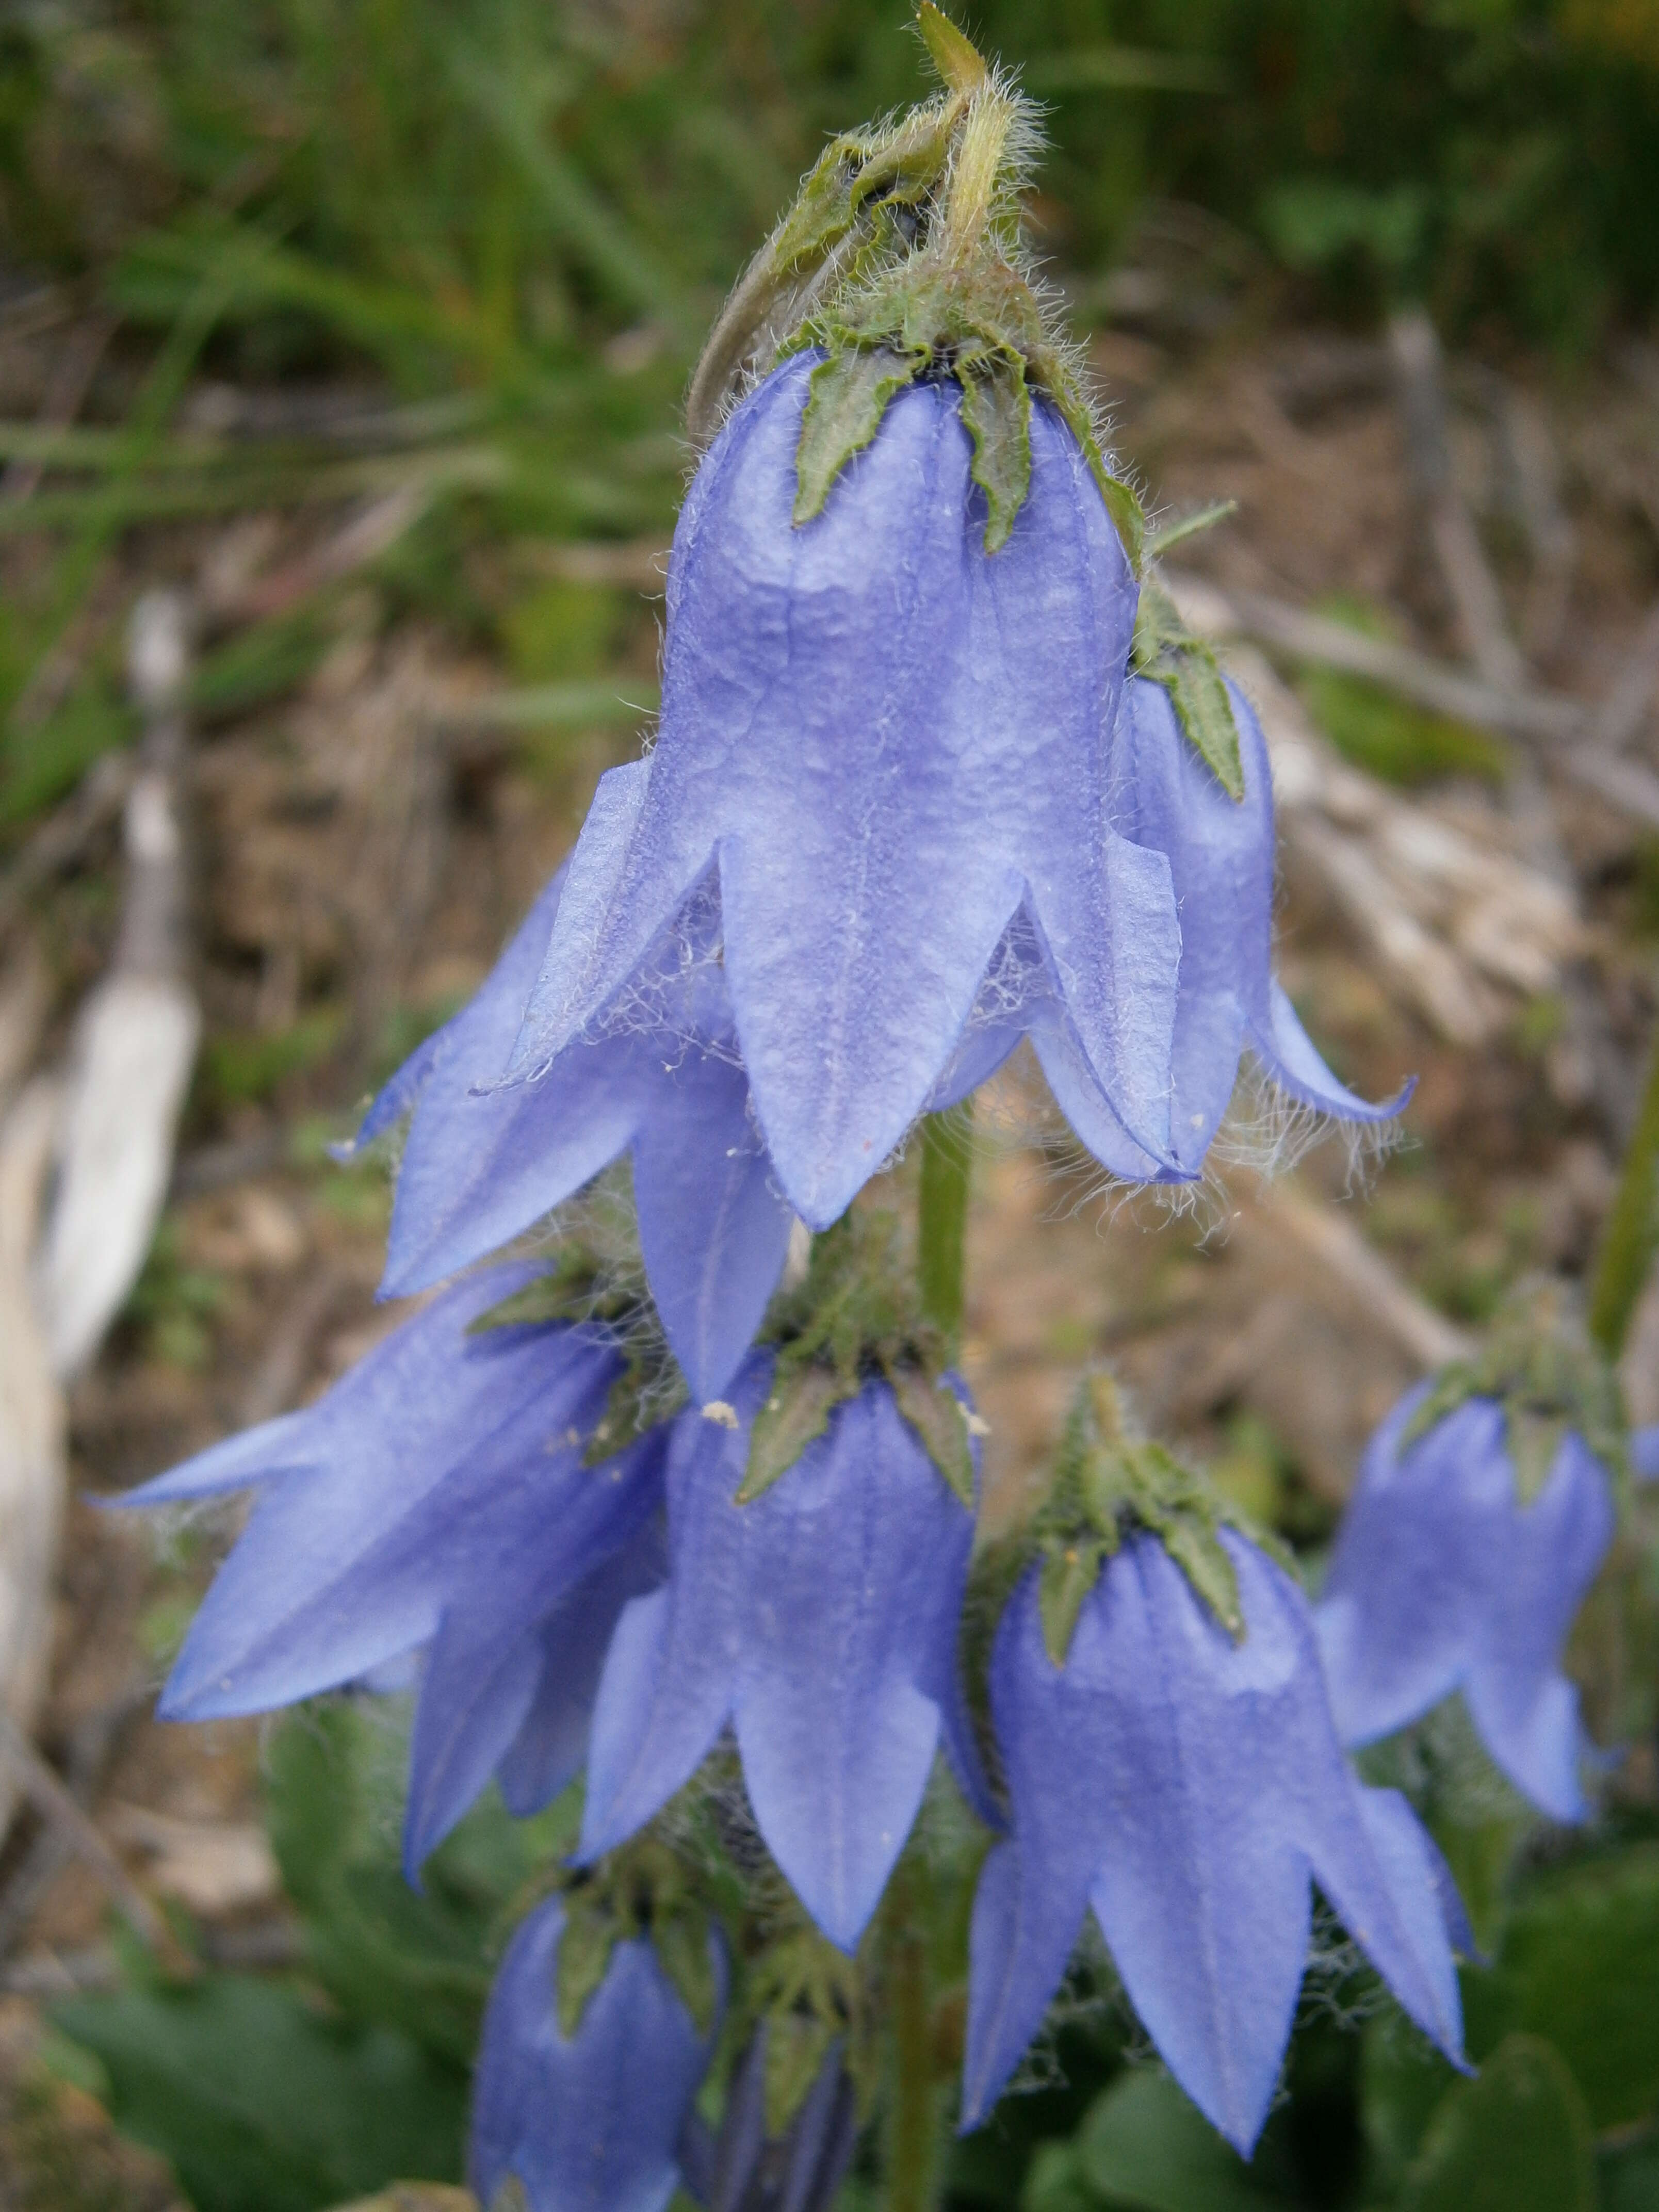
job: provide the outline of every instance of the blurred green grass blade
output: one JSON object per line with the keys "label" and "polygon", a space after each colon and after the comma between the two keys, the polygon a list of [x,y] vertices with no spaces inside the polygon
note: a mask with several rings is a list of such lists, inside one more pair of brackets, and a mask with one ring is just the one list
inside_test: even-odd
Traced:
{"label": "blurred green grass blade", "polygon": [[1112,45],[1080,47],[1073,51],[1036,57],[1022,72],[1022,82],[1033,94],[1050,94],[1093,91],[1151,90],[1219,94],[1231,88],[1224,64],[1206,55],[1156,51]]}
{"label": "blurred green grass blade", "polygon": [[[183,471],[156,477],[120,470],[112,483],[37,495],[27,506],[0,506],[0,538],[94,522],[108,534],[137,522],[349,499],[386,493],[412,484],[432,492],[499,490],[507,485],[514,471],[509,454],[495,446],[474,446],[410,458],[380,457],[319,465],[295,461],[240,463],[191,476]],[[560,474],[575,504],[600,520],[633,514],[640,502],[624,491],[592,477]]]}
{"label": "blurred green grass blade", "polygon": [[653,714],[660,700],[659,686],[648,679],[626,679],[629,696],[619,691],[617,680],[567,681],[487,694],[455,712],[452,718],[459,726],[480,729],[576,728],[642,720]]}
{"label": "blurred green grass blade", "polygon": [[[305,312],[395,370],[429,380],[434,355],[450,363],[467,363],[510,392],[540,392],[546,374],[515,342],[450,292],[445,297],[354,274],[287,246],[226,258],[219,280],[225,287],[223,312],[235,319],[283,308]],[[154,320],[175,309],[180,295],[206,266],[218,269],[224,250],[215,240],[179,230],[153,234],[131,249],[112,275],[107,289],[115,305]]]}
{"label": "blurred green grass blade", "polygon": [[678,285],[656,258],[590,187],[577,167],[555,149],[533,103],[537,87],[493,67],[489,58],[458,36],[450,42],[447,58],[456,88],[534,188],[549,223],[613,292],[620,303],[668,323],[683,337],[689,333],[688,316]]}
{"label": "blurred green grass blade", "polygon": [[[225,307],[230,264],[228,259],[205,269],[164,340],[143,381],[127,426],[125,448],[114,464],[109,480],[94,491],[76,518],[72,543],[58,556],[46,592],[46,642],[24,690],[56,654],[102,562],[106,549],[126,520],[124,501],[127,481],[140,467],[179,403],[198,356]],[[15,512],[40,515],[33,502],[15,502]]]}
{"label": "blurred green grass blade", "polygon": [[247,713],[287,694],[313,672],[329,648],[332,633],[314,608],[307,605],[234,635],[197,663],[190,685],[190,705],[199,720],[210,724]]}
{"label": "blurred green grass blade", "polygon": [[0,832],[17,830],[68,793],[100,757],[131,741],[137,731],[137,719],[127,705],[95,677],[80,685],[52,716],[26,732],[7,731],[0,745]]}

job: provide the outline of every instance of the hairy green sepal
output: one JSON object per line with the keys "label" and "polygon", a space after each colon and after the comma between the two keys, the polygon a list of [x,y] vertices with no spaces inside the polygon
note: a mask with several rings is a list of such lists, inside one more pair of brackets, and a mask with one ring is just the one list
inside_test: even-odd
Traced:
{"label": "hairy green sepal", "polygon": [[1081,1612],[1107,1562],[1137,1533],[1149,1533],[1160,1541],[1216,1621],[1237,1642],[1246,1632],[1233,1565],[1219,1539],[1223,1528],[1235,1528],[1261,1544],[1262,1538],[1201,1477],[1182,1464],[1162,1445],[1132,1437],[1126,1429],[1120,1396],[1110,1377],[1098,1373],[1087,1377],[1073,1405],[1058,1456],[1048,1496],[1005,1566],[1004,1585],[1034,1553],[1040,1565],[1039,1603],[1045,1646],[1054,1666],[1064,1667]]}
{"label": "hairy green sepal", "polygon": [[949,1360],[942,1333],[921,1317],[908,1270],[897,1252],[897,1223],[892,1216],[872,1212],[850,1215],[815,1241],[808,1277],[799,1291],[781,1301],[763,1339],[777,1345],[770,1391],[751,1426],[748,1460],[735,1502],[746,1504],[763,1494],[827,1429],[836,1408],[858,1395],[866,1382],[880,1376],[890,1385],[899,1411],[941,1476],[971,1511],[975,1500],[968,1413],[943,1376]]}
{"label": "hairy green sepal", "polygon": [[511,1326],[593,1325],[611,1335],[624,1364],[611,1387],[604,1412],[584,1439],[573,1435],[568,1442],[582,1441],[584,1464],[597,1467],[678,1411],[687,1401],[686,1389],[664,1340],[653,1309],[638,1288],[618,1283],[612,1270],[583,1244],[574,1242],[562,1247],[554,1265],[511,1296],[489,1309],[469,1325],[469,1335]]}
{"label": "hairy green sepal", "polygon": [[919,364],[882,346],[833,354],[812,372],[797,453],[797,490],[793,519],[800,524],[819,512],[837,475],[851,457],[874,440],[890,398],[915,378]]}
{"label": "hairy green sepal", "polygon": [[[798,453],[797,524],[817,515],[845,465],[875,436],[891,398],[925,373],[950,374],[962,387],[962,417],[973,441],[972,477],[988,496],[985,550],[994,553],[1006,543],[1030,490],[1030,421],[1033,390],[1051,401],[1081,447],[1134,568],[1140,565],[1146,525],[1134,492],[1109,469],[1079,374],[1065,349],[1049,335],[1036,295],[988,233],[976,259],[945,264],[916,250],[870,275],[856,270],[835,300],[803,325],[780,351],[819,347],[826,356],[815,373]],[[835,404],[818,406],[820,392],[835,395]]]}
{"label": "hairy green sepal", "polygon": [[1627,1497],[1630,1480],[1627,1424],[1616,1370],[1590,1338],[1563,1285],[1537,1281],[1522,1284],[1506,1299],[1476,1356],[1443,1368],[1401,1436],[1401,1450],[1407,1450],[1459,1407],[1475,1396],[1496,1400],[1504,1407],[1506,1442],[1520,1504],[1529,1504],[1541,1493],[1565,1435],[1575,1431],[1609,1471],[1621,1504]]}
{"label": "hairy green sepal", "polygon": [[598,1870],[573,1876],[564,1892],[565,1924],[560,1940],[555,1976],[559,2033],[568,2039],[576,2033],[588,2002],[601,1985],[617,1943],[649,1937],[659,1963],[702,2035],[712,2033],[720,1996],[710,1954],[711,1917],[696,1893],[694,1875],[665,1845],[647,1837],[611,1854]]}
{"label": "hairy green sepal", "polygon": [[1168,692],[1184,733],[1231,797],[1237,802],[1244,797],[1245,783],[1233,708],[1213,649],[1188,629],[1169,593],[1154,579],[1143,580],[1130,662],[1134,673],[1160,684]]}
{"label": "hairy green sepal", "polygon": [[841,2063],[854,2083],[860,2108],[867,2111],[874,2089],[874,2051],[864,1978],[859,1966],[811,1929],[803,1927],[772,1939],[751,1971],[745,2009],[765,2038],[764,2076],[765,2130],[774,2141],[788,2129],[835,2045],[841,2045]]}

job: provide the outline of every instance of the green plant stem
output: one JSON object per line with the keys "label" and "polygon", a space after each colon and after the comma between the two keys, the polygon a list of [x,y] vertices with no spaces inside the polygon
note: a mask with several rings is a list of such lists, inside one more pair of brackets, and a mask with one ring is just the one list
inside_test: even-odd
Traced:
{"label": "green plant stem", "polygon": [[1589,1323],[1592,1335],[1610,1359],[1619,1358],[1659,1242],[1659,1044],[1656,1044],[1637,1121],[1626,1152],[1615,1197],[1603,1230],[1591,1278]]}
{"label": "green plant stem", "polygon": [[945,1114],[930,1115],[922,1122],[918,1253],[921,1302],[924,1316],[943,1332],[954,1352],[959,1346],[963,1316],[965,1237],[972,1147],[971,1109],[966,1103]]}
{"label": "green plant stem", "polygon": [[940,2167],[940,2105],[936,2085],[924,1913],[926,1872],[914,1863],[895,1881],[890,1909],[889,1966],[893,2076],[888,2131],[887,2199],[890,2212],[931,2212],[938,2199]]}

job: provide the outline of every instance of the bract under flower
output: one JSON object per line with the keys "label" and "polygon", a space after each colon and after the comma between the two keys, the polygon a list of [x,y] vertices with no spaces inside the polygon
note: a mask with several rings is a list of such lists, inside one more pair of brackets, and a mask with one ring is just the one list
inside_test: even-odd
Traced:
{"label": "bract under flower", "polygon": [[1397,1405],[1370,1443],[1337,1542],[1316,1617],[1334,1712],[1345,1742],[1360,1746],[1397,1730],[1459,1690],[1488,1752],[1516,1787],[1556,1820],[1582,1820],[1588,1810],[1579,1773],[1588,1749],[1576,1691],[1559,1668],[1569,1628],[1613,1539],[1615,1515],[1609,1474],[1576,1431],[1563,1437],[1540,1492],[1522,1503],[1506,1439],[1504,1407],[1492,1398],[1471,1396],[1405,1449],[1401,1443],[1430,1385],[1424,1385]]}
{"label": "bract under flower", "polygon": [[446,1294],[381,1343],[314,1406],[228,1439],[124,1498],[123,1504],[156,1505],[255,1485],[261,1492],[251,1519],[206,1595],[164,1690],[162,1717],[197,1720],[265,1711],[372,1674],[401,1656],[422,1650],[404,1850],[411,1874],[497,1770],[511,1808],[527,1814],[554,1796],[580,1765],[599,1669],[619,1612],[660,1576],[663,1429],[594,1468],[583,1456],[623,1362],[602,1330],[565,1326],[503,1327],[469,1335],[468,1324],[538,1273],[524,1263],[490,1270]]}
{"label": "bract under flower", "polygon": [[924,1108],[957,1044],[1003,934],[1023,912],[1075,1047],[1133,1139],[1157,1159],[1168,1153],[1170,1056],[1181,938],[1168,860],[1112,827],[1110,740],[1130,639],[1135,591],[1122,549],[1081,450],[1046,402],[1031,410],[1031,491],[1002,550],[984,552],[956,384],[924,381],[894,398],[873,443],[850,463],[816,520],[794,528],[795,453],[811,356],[781,367],[736,410],[697,475],[675,535],[660,737],[649,758],[605,778],[581,837],[513,1065],[519,1078],[544,1069],[580,1034],[602,1034],[618,994],[705,879],[717,875],[726,979],[760,1122],[783,1190],[814,1228],[833,1222]]}
{"label": "bract under flower", "polygon": [[1467,1941],[1461,1912],[1436,1850],[1396,1793],[1362,1789],[1344,1761],[1329,1713],[1306,1602],[1289,1577],[1243,1538],[1224,1528],[1248,1632],[1236,1644],[1154,1537],[1136,1536],[1108,1564],[1082,1610],[1064,1667],[1055,1667],[1045,1645],[1036,1572],[1028,1573],[999,1626],[991,1671],[992,1711],[1012,1807],[1012,1834],[987,1860],[975,1906],[963,2125],[981,2121],[1034,2034],[1064,1973],[1086,1909],[1092,1908],[1129,1997],[1175,2078],[1218,2130],[1247,2155],[1263,2122],[1290,2031],[1310,1932],[1310,1884],[1316,1881],[1409,2014],[1455,2059],[1461,2045],[1459,2000],[1449,1936]]}
{"label": "bract under flower", "polygon": [[[646,1936],[617,1944],[572,2034],[560,2033],[555,1996],[558,1949],[567,1921],[563,1904],[555,1896],[537,1908],[517,1929],[497,1975],[486,2014],[477,2072],[468,2176],[481,2205],[489,2207],[510,2179],[520,2182],[529,2212],[661,2212],[682,2179],[676,2148],[712,2055],[714,2035],[699,2030]],[[717,1942],[710,1941],[711,1963],[723,1990],[725,1964]]]}
{"label": "bract under flower", "polygon": [[668,1463],[671,1576],[665,1588],[628,1606],[612,1642],[595,1706],[581,1853],[591,1861],[625,1840],[686,1783],[731,1723],[756,1820],[773,1856],[824,1935],[850,1950],[872,1914],[915,1819],[942,1735],[966,1785],[984,1796],[964,1724],[956,1668],[957,1634],[974,1523],[880,1382],[833,1411],[827,1431],[761,1497],[737,1504],[748,1461],[750,1424],[769,1395],[773,1360],[763,1352],[748,1363],[733,1393],[734,1428],[688,1412],[677,1422]]}
{"label": "bract under flower", "polygon": [[598,1041],[570,1044],[532,1085],[490,1091],[507,1063],[559,912],[565,872],[553,878],[473,1000],[413,1054],[373,1103],[357,1136],[361,1146],[412,1112],[398,1172],[382,1296],[400,1296],[426,1287],[510,1242],[625,1152],[630,1155],[642,1257],[665,1333],[697,1397],[718,1396],[745,1353],[783,1266],[792,1214],[777,1191],[752,1114],[718,960],[718,914],[694,908],[649,969],[632,976],[629,1016]]}

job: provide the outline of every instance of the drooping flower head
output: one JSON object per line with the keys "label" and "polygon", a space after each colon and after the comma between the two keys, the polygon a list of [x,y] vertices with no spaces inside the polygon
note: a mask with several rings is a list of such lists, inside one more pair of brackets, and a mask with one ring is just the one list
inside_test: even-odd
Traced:
{"label": "drooping flower head", "polygon": [[445,1294],[378,1346],[313,1407],[229,1438],[122,1498],[123,1504],[155,1506],[254,1486],[259,1495],[249,1522],[210,1589],[167,1680],[160,1709],[164,1718],[198,1720],[267,1711],[368,1676],[408,1654],[421,1654],[404,1847],[411,1875],[495,1772],[510,1809],[526,1814],[551,1800],[580,1766],[599,1671],[621,1608],[660,1577],[663,1430],[652,1431],[607,1456],[601,1431],[624,1358],[605,1328],[556,1322],[470,1328],[492,1309],[535,1282],[542,1270],[522,1262],[488,1271]]}
{"label": "drooping flower head", "polygon": [[[606,1661],[595,1706],[581,1849],[592,1860],[625,1841],[687,1783],[730,1727],[759,1832],[808,1912],[832,1942],[851,1950],[872,1914],[916,1816],[938,1748],[948,1749],[964,1787],[985,1801],[963,1718],[955,1655],[972,1531],[975,1458],[965,1392],[954,1379],[895,1358],[885,1373],[857,1336],[838,1345],[807,1334],[781,1350],[761,1349],[742,1370],[730,1401],[679,1416],[667,1459],[670,1571],[665,1585],[624,1610]],[[824,1303],[830,1332],[842,1318],[832,1295]]]}
{"label": "drooping flower head", "polygon": [[476,2076],[468,2167],[471,2184],[482,2206],[493,2206],[503,2185],[516,2179],[529,2212],[661,2212],[683,2179],[678,2148],[712,2055],[724,1994],[724,1958],[717,1936],[702,1932],[701,1987],[684,1988],[687,1947],[674,1954],[682,1975],[672,1978],[649,1930],[568,1951],[571,1903],[556,1895],[538,1907],[517,1929],[498,1972],[487,2009]]}
{"label": "drooping flower head", "polygon": [[1407,1395],[1371,1438],[1338,1538],[1316,1618],[1337,1721],[1346,1743],[1363,1746],[1405,1727],[1457,1692],[1494,1762],[1521,1792],[1555,1820],[1582,1820],[1588,1810],[1581,1775],[1589,1747],[1575,1688],[1561,1670],[1562,1647],[1613,1540],[1625,1462],[1625,1433],[1615,1380],[1551,1291],[1528,1291],[1498,1320],[1481,1355]]}
{"label": "drooping flower head", "polygon": [[1291,1577],[1235,1529],[1221,1525],[1156,1447],[1127,1447],[1099,1422],[1091,1439],[1075,1422],[1069,1443],[1078,1480],[1045,1554],[1024,1577],[998,1628],[990,1668],[990,1711],[1010,1808],[1011,1835],[988,1859],[975,1899],[963,2124],[979,2124],[1038,2029],[1091,1909],[1128,1996],[1171,2073],[1213,2124],[1247,2156],[1262,2124],[1288,2039],[1308,1951],[1315,1882],[1412,2018],[1455,2059],[1462,2040],[1451,1938],[1467,1939],[1439,1856],[1400,1796],[1362,1788],[1345,1761],[1328,1709],[1309,1607]]}
{"label": "drooping flower head", "polygon": [[1055,1100],[1084,1146],[1112,1173],[1133,1182],[1195,1180],[1234,1092],[1243,1051],[1249,1050],[1267,1078],[1292,1101],[1349,1122],[1376,1126],[1400,1112],[1410,1091],[1374,1105],[1346,1089],[1324,1064],[1273,972],[1271,941],[1275,854],[1271,777],[1266,747],[1252,707],[1237,687],[1216,681],[1216,710],[1233,736],[1243,790],[1236,798],[1189,740],[1168,686],[1153,676],[1133,675],[1124,687],[1108,761],[1110,816],[1118,833],[1167,858],[1181,926],[1181,955],[1170,1047],[1169,1141],[1161,1156],[1135,1140],[1079,1048],[1027,919],[1022,916],[1006,935],[953,1057],[927,1103],[934,1109],[957,1103],[1028,1036]]}

